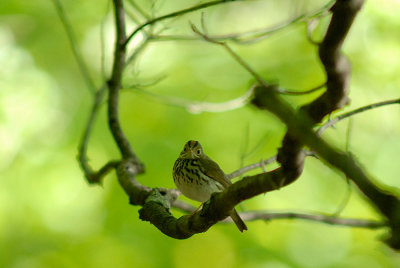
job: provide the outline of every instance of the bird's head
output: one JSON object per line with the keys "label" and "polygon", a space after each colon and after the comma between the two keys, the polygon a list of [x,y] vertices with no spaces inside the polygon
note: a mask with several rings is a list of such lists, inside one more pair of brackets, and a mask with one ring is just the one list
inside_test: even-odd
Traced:
{"label": "bird's head", "polygon": [[200,158],[204,156],[203,149],[201,145],[198,141],[190,140],[185,144],[184,148],[180,154],[179,158],[189,159],[193,159]]}

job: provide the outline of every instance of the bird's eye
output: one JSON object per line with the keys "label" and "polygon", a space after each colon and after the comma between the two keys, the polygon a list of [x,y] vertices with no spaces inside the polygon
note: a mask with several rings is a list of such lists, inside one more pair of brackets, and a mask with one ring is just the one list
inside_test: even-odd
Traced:
{"label": "bird's eye", "polygon": [[200,154],[201,152],[201,150],[199,148],[197,151],[197,154]]}
{"label": "bird's eye", "polygon": [[186,149],[188,148],[184,147],[184,151],[186,152]]}

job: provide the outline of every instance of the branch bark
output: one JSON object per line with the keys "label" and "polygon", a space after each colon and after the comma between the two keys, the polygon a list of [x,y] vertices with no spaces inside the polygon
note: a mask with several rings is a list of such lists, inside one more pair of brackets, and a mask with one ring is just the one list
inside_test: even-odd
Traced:
{"label": "branch bark", "polygon": [[144,166],[140,161],[132,149],[128,140],[122,130],[118,115],[119,103],[119,91],[122,86],[122,76],[125,65],[126,49],[125,43],[126,39],[124,9],[122,0],[114,0],[114,10],[116,30],[116,37],[114,53],[114,61],[111,78],[108,82],[109,95],[108,98],[108,115],[109,127],[112,134],[121,153],[122,159],[129,159],[136,167],[138,174],[144,172]]}

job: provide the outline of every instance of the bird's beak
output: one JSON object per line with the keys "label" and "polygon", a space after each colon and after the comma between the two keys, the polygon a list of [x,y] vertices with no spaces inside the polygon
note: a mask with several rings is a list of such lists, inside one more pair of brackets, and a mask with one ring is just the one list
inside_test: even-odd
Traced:
{"label": "bird's beak", "polygon": [[195,153],[192,148],[191,150],[190,148],[190,152],[191,158],[195,158]]}

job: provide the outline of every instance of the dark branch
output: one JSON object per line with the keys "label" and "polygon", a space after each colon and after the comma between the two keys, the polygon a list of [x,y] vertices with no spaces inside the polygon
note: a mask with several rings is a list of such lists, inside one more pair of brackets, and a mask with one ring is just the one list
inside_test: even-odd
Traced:
{"label": "dark branch", "polygon": [[[338,151],[324,141],[318,138],[316,134],[312,131],[313,124],[311,120],[303,114],[296,114],[292,107],[270,91],[260,88],[255,92],[256,96],[256,102],[259,107],[264,107],[276,115],[288,126],[290,135],[294,136],[312,149],[321,158],[327,161],[328,163],[342,171],[345,175],[353,181],[365,195],[381,212],[384,216],[388,218],[390,226],[392,227],[392,234],[395,242],[397,239],[397,233],[399,229],[397,227],[399,223],[398,215],[400,214],[400,201],[394,196],[381,189],[371,181],[373,181],[356,162],[352,157],[345,153]],[[399,246],[391,243],[393,247]],[[262,174],[255,176],[262,176]]]}
{"label": "dark branch", "polygon": [[[340,170],[359,187],[362,192],[380,211],[388,220],[392,233],[387,243],[394,248],[400,248],[400,201],[394,196],[379,188],[354,159],[346,153],[338,151],[318,137],[312,130],[315,124],[320,122],[325,116],[347,104],[348,100],[347,95],[350,73],[350,66],[347,60],[340,52],[343,42],[351,26],[356,15],[363,4],[363,0],[342,0],[336,2],[332,9],[333,14],[326,34],[319,47],[319,55],[327,76],[327,89],[325,93],[309,104],[304,106],[297,112],[286,102],[277,96],[273,87],[256,88],[253,102],[257,107],[270,111],[283,121],[287,125],[288,130],[278,154],[278,160],[281,164],[284,178],[294,181],[302,172],[304,161],[304,156],[302,152],[303,145],[307,145],[316,152],[318,156]],[[260,176],[265,174],[255,175]]]}
{"label": "dark branch", "polygon": [[124,10],[122,0],[114,0],[114,7],[116,30],[116,37],[114,53],[114,60],[111,78],[108,83],[109,92],[108,105],[108,117],[110,130],[124,159],[131,159],[137,166],[139,174],[144,171],[144,167],[133,151],[128,140],[124,134],[121,127],[118,114],[119,104],[119,91],[121,87],[122,76],[125,65],[126,49],[124,44],[126,40]]}

